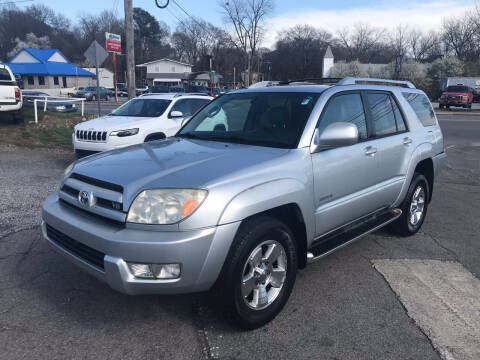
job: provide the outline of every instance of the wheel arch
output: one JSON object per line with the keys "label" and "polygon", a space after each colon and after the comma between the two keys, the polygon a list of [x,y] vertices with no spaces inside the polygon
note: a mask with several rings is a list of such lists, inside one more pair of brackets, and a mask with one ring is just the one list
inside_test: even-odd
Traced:
{"label": "wheel arch", "polygon": [[145,137],[144,142],[150,141],[157,140],[165,139],[167,137],[165,133],[163,132],[157,132],[149,134]]}
{"label": "wheel arch", "polygon": [[430,202],[432,198],[434,183],[434,166],[433,161],[431,158],[427,158],[417,163],[414,173],[415,172],[422,173],[420,174],[424,175],[427,180],[429,188],[429,197],[428,201]]}

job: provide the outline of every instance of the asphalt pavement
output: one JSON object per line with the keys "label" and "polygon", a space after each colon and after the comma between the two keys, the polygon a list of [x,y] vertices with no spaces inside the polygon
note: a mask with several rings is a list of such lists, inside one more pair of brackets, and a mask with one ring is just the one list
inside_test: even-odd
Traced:
{"label": "asphalt pavement", "polygon": [[415,312],[407,311],[409,303],[396,293],[395,283],[373,266],[388,260],[433,260],[455,262],[478,279],[480,272],[480,222],[480,115],[447,114],[438,116],[446,139],[447,169],[437,180],[426,220],[420,232],[411,238],[397,238],[381,230],[299,271],[296,284],[288,303],[282,312],[274,321],[262,328],[246,332],[231,326],[225,318],[222,310],[209,294],[174,296],[129,296],[117,293],[57,255],[42,241],[39,226],[41,200],[56,187],[64,169],[73,159],[71,151],[0,147],[0,229],[0,359],[46,358],[55,359],[296,359],[439,359],[441,354],[432,341],[431,336],[413,317]]}

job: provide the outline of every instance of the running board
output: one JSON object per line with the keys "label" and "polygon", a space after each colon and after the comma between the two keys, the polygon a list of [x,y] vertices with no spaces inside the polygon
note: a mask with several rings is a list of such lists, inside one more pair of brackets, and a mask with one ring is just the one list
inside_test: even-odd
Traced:
{"label": "running board", "polygon": [[375,231],[394,221],[401,216],[402,212],[400,209],[394,208],[380,211],[356,221],[322,236],[314,241],[307,255],[307,262],[310,263],[326,256],[337,250],[338,250],[362,237]]}

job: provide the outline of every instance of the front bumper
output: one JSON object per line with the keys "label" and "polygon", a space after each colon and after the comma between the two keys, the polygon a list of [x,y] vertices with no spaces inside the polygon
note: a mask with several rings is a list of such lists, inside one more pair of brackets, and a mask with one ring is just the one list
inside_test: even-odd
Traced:
{"label": "front bumper", "polygon": [[106,141],[90,141],[78,140],[73,132],[72,137],[72,143],[75,150],[82,150],[95,152],[99,152],[112,150],[117,149],[136,144],[143,143],[143,139],[141,134],[130,136],[125,137],[109,136],[108,134]]}
{"label": "front bumper", "polygon": [[[219,275],[232,241],[240,223],[238,222],[209,228],[187,231],[156,231],[125,227],[121,223],[117,225],[61,202],[55,192],[46,199],[42,207],[42,231],[45,239],[54,249],[91,274],[104,281],[117,291],[129,294],[174,294],[207,291],[215,282]],[[168,280],[148,280],[135,278],[128,269],[127,262],[140,263],[180,263],[182,271],[180,278]],[[104,254],[103,269],[99,268],[77,253],[68,250],[47,235],[47,224],[56,230],[81,243]]]}

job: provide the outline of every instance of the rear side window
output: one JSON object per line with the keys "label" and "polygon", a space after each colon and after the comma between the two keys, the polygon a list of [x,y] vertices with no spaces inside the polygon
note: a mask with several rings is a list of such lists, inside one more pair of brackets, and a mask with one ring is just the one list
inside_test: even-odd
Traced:
{"label": "rear side window", "polygon": [[10,74],[7,69],[3,68],[0,68],[0,81],[12,81]]}
{"label": "rear side window", "polygon": [[396,133],[397,129],[395,117],[390,97],[387,93],[366,93],[366,101],[372,117],[373,127],[373,131],[375,136],[383,136]]}
{"label": "rear side window", "polygon": [[423,126],[431,126],[436,124],[435,114],[432,106],[429,100],[425,95],[416,93],[408,93],[404,92],[403,95],[404,97],[411,106],[414,111],[419,119]]}
{"label": "rear side window", "polygon": [[404,119],[402,114],[397,104],[393,98],[390,98],[394,112],[397,125],[397,131],[400,132],[406,131],[406,127]]}
{"label": "rear side window", "polygon": [[358,129],[360,139],[364,140],[368,138],[365,114],[361,97],[359,93],[350,93],[336,96],[328,102],[326,109],[324,110],[318,127],[319,133],[322,133],[325,128],[330,124],[336,122],[350,122],[356,125]]}

